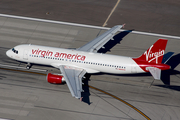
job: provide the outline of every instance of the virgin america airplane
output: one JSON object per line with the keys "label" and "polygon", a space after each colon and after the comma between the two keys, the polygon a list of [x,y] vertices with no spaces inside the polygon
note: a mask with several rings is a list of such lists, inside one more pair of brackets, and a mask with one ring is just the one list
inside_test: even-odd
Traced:
{"label": "virgin america airplane", "polygon": [[82,87],[82,79],[86,73],[99,73],[126,74],[134,74],[139,73],[150,72],[155,79],[160,79],[161,74],[161,70],[165,70],[170,69],[170,66],[162,63],[163,55],[164,55],[167,42],[168,41],[164,39],[160,39],[153,44],[148,50],[143,53],[140,57],[136,58],[120,56],[98,53],[99,49],[103,48],[106,43],[111,40],[115,40],[113,38],[118,31],[124,26],[122,25],[117,25],[112,28],[103,34],[81,47],[76,49],[66,49],[58,48],[43,46],[27,44],[18,45],[11,49],[6,52],[7,56],[18,61],[29,63],[27,65],[28,70],[32,64],[36,64],[49,65],[54,67],[60,69],[62,75],[49,73],[47,75],[47,81],[50,83],[60,84],[64,81],[66,82],[69,89],[73,97],[81,99],[81,92],[83,92]]}

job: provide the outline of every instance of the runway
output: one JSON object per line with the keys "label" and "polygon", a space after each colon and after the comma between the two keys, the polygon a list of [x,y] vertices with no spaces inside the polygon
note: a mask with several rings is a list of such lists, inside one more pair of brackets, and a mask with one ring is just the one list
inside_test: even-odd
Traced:
{"label": "runway", "polygon": [[[16,71],[5,69],[0,69],[0,102],[0,114],[1,118],[8,119],[22,120],[39,119],[47,120],[52,119],[87,119],[91,120],[102,119],[122,120],[124,119],[129,120],[133,119],[142,120],[148,119],[131,107],[118,100],[113,97],[91,88],[89,88],[89,100],[90,104],[85,103],[71,97],[71,95],[66,85],[55,85],[47,83],[46,79],[42,72],[32,71],[38,74]],[[171,87],[166,86],[160,81],[155,81],[152,86],[150,86],[153,80],[152,76],[148,74],[131,76],[101,75],[92,75],[89,82],[89,85],[111,94],[129,103],[145,114],[149,119],[180,119],[178,112],[180,109],[180,103],[179,90],[180,92],[179,71],[180,69],[178,65],[175,70],[167,73],[170,73]],[[77,48],[92,40],[98,35],[106,31],[107,29],[88,27],[84,27],[75,25],[71,25],[29,20],[11,18],[7,17],[0,17],[0,37],[1,35],[0,44],[0,51],[1,49],[0,58],[0,64],[5,65],[24,67],[25,65],[10,59],[4,53],[9,49],[19,44],[33,44],[50,46],[54,47],[71,48]],[[178,37],[174,37],[162,35],[140,34],[136,32],[131,32],[125,36],[122,41],[111,50],[108,54],[122,55],[127,56],[136,57],[140,55],[160,37],[164,36],[169,40],[167,46],[166,52],[174,52],[178,62],[179,50],[179,44],[180,40]],[[56,68],[34,65],[31,69],[39,69],[46,70],[49,72],[60,72]]]}

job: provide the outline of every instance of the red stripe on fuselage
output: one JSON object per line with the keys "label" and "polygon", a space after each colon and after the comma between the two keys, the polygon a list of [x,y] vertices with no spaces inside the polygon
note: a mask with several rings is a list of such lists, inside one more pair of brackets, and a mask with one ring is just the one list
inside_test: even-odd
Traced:
{"label": "red stripe on fuselage", "polygon": [[153,67],[158,68],[162,70],[167,70],[171,68],[169,65],[160,63],[159,64],[153,63],[149,63],[145,61],[139,61],[134,58],[132,58],[139,66],[139,67],[145,71],[145,72],[149,72],[149,71],[145,69],[148,67]]}

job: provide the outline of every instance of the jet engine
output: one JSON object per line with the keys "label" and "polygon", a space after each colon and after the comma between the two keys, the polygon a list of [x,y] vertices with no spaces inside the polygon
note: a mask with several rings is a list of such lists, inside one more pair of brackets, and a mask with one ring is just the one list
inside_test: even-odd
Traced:
{"label": "jet engine", "polygon": [[65,82],[65,80],[63,76],[61,75],[56,74],[48,73],[46,78],[49,83],[58,84],[66,83]]}

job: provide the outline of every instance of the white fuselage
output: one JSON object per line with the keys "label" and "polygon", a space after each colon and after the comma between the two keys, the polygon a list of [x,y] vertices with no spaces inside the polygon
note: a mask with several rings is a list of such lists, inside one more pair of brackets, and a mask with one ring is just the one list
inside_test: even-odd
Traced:
{"label": "white fuselage", "polygon": [[[46,65],[50,65],[57,68],[61,65],[73,66],[79,68],[85,69],[87,73],[97,73],[102,72],[106,73],[119,74],[123,74],[140,73],[144,72],[138,65],[131,57],[118,56],[114,55],[95,53],[90,52],[86,52],[70,49],[66,49],[50,47],[35,45],[19,45],[15,47],[14,46],[14,51],[11,49],[6,52],[7,56],[16,60],[25,62]],[[17,51],[19,52],[17,54],[16,51]]]}

